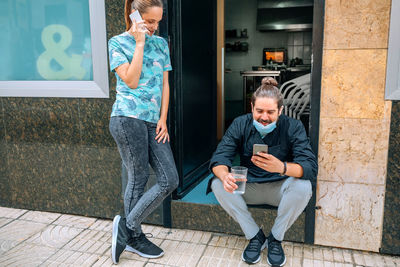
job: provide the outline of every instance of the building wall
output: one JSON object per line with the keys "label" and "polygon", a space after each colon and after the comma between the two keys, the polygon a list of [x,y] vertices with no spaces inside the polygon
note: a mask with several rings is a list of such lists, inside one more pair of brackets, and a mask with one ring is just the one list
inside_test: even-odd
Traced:
{"label": "building wall", "polygon": [[[119,153],[108,129],[109,118],[112,105],[115,99],[115,78],[110,73],[110,98],[106,99],[36,98],[0,98],[0,206],[7,206],[19,208],[53,211],[102,217],[111,217],[121,209],[121,198],[116,197],[121,193],[121,163]],[[123,2],[115,0],[106,0],[107,39],[119,33],[124,31]]]}
{"label": "building wall", "polygon": [[384,100],[385,78],[390,7],[390,0],[360,0],[346,1],[326,0],[325,5],[324,47],[322,73],[319,150],[319,173],[317,187],[317,205],[322,207],[316,213],[315,244],[373,251],[379,251],[381,244],[383,221],[389,133],[390,126],[391,102]]}

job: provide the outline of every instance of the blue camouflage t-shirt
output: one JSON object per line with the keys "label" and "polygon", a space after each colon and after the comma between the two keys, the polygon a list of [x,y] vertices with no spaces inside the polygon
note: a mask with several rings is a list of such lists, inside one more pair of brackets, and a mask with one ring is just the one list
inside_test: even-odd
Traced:
{"label": "blue camouflage t-shirt", "polygon": [[163,38],[155,35],[151,36],[146,35],[146,39],[144,49],[142,70],[137,89],[130,89],[115,71],[115,68],[125,63],[131,63],[136,44],[134,37],[127,32],[121,34],[113,37],[108,41],[110,67],[111,71],[115,72],[117,83],[116,89],[117,93],[115,102],[112,109],[111,117],[118,116],[130,117],[154,123],[158,122],[160,114],[162,92],[163,86],[163,72],[172,70],[170,60],[168,44]]}

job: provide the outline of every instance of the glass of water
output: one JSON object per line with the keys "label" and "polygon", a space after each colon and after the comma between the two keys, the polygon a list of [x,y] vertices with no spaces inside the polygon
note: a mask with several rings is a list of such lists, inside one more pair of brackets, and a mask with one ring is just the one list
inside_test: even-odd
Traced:
{"label": "glass of water", "polygon": [[233,177],[236,181],[235,182],[238,187],[235,191],[232,192],[235,194],[244,194],[245,192],[246,183],[247,179],[247,170],[249,170],[245,167],[239,166],[234,166],[231,168],[231,172]]}

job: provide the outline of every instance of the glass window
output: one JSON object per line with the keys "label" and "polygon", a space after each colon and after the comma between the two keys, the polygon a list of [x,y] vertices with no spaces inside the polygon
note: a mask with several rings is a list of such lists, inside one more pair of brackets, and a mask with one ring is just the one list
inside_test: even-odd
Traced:
{"label": "glass window", "polygon": [[400,100],[400,37],[400,32],[398,29],[398,25],[400,25],[400,1],[392,1],[391,14],[390,25],[389,40],[388,55],[386,77],[385,100]]}
{"label": "glass window", "polygon": [[53,97],[109,97],[106,38],[104,0],[1,0],[0,5],[0,34],[3,40],[0,44],[0,96]]}

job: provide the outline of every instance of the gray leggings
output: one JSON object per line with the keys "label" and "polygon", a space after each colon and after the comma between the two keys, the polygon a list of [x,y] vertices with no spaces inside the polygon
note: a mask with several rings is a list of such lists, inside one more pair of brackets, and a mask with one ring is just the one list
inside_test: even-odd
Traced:
{"label": "gray leggings", "polygon": [[[134,231],[134,236],[138,236],[142,232],[141,227],[142,222],[153,210],[157,208],[170,193],[177,188],[179,180],[171,149],[169,143],[159,143],[155,140],[156,134],[156,124],[129,117],[111,117],[109,126],[111,134],[116,142],[123,162],[128,172],[128,180],[124,197],[124,207],[127,227]],[[153,169],[157,178],[157,183],[144,193],[145,187],[149,177],[149,162]]]}
{"label": "gray leggings", "polygon": [[223,187],[221,180],[214,178],[212,182],[211,188],[220,204],[235,221],[238,222],[247,239],[250,239],[256,235],[260,228],[255,222],[247,207],[247,204],[266,204],[278,207],[277,216],[271,231],[274,237],[278,240],[282,241],[285,233],[295,221],[305,208],[312,194],[312,189],[310,181],[290,177],[284,180],[268,183],[246,183],[245,194],[242,195],[227,193]]}

